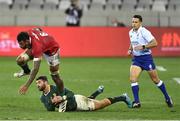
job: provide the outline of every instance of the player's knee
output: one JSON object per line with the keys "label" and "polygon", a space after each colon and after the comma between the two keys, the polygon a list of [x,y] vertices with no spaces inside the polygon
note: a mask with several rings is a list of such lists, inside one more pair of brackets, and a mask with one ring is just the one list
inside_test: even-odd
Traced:
{"label": "player's knee", "polygon": [[28,62],[29,58],[29,56],[25,53],[23,54],[21,54],[21,55],[17,57],[16,61],[18,65],[22,65]]}
{"label": "player's knee", "polygon": [[160,80],[157,75],[151,75],[151,80],[155,83],[159,83]]}
{"label": "player's knee", "polygon": [[50,66],[50,72],[53,73],[54,73],[58,72],[59,74],[58,69],[59,71],[59,66],[58,65],[56,66]]}
{"label": "player's knee", "polygon": [[59,75],[59,71],[53,71],[55,72],[51,72],[51,76],[54,81],[57,82],[60,80],[61,80]]}
{"label": "player's knee", "polygon": [[50,72],[52,77],[56,77],[59,76],[59,71],[52,71]]}
{"label": "player's knee", "polygon": [[106,98],[106,99],[103,100],[104,104],[106,105],[110,105],[111,103],[111,101],[110,100]]}
{"label": "player's knee", "polygon": [[21,57],[20,55],[16,60],[16,62],[18,65],[22,65],[26,63],[24,61]]}
{"label": "player's knee", "polygon": [[107,106],[111,105],[111,101],[108,99],[104,99],[98,102],[99,104],[98,105],[98,109],[101,109]]}

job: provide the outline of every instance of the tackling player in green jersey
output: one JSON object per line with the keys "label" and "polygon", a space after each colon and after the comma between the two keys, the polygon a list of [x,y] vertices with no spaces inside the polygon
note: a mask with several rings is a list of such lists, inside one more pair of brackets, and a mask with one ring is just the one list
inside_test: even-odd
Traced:
{"label": "tackling player in green jersey", "polygon": [[57,88],[56,86],[48,84],[48,80],[46,76],[41,76],[36,79],[36,84],[38,89],[43,92],[41,97],[41,101],[44,105],[47,110],[50,111],[55,111],[57,108],[59,112],[76,111],[92,111],[96,110],[101,109],[110,105],[114,103],[122,101],[126,103],[129,108],[133,107],[132,106],[132,103],[129,97],[125,94],[116,97],[110,98],[106,98],[102,100],[95,100],[94,98],[103,91],[103,88],[100,88],[88,98],[88,97],[81,95],[74,94],[74,93],[66,88],[64,88],[64,91],[60,93]]}

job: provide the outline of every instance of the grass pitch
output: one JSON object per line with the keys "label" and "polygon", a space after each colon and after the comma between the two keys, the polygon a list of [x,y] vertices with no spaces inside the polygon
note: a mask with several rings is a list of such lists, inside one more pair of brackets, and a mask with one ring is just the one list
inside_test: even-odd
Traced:
{"label": "grass pitch", "polygon": [[[37,89],[34,82],[30,87],[26,95],[19,95],[18,90],[21,85],[24,84],[28,77],[17,79],[13,77],[13,73],[20,69],[15,62],[15,58],[5,57],[1,57],[0,60],[0,103],[0,120],[43,120],[119,120],[130,119],[143,120],[147,119],[166,120],[180,120],[180,84],[173,80],[174,77],[180,78],[180,58],[155,58],[156,65],[159,65],[164,67],[168,70],[163,72],[158,71],[159,77],[165,82],[167,89],[173,100],[175,104],[173,108],[168,108],[165,103],[162,95],[158,88],[152,83],[149,77],[144,71],[139,79],[140,89],[140,99],[142,104],[142,108],[138,109],[128,109],[124,103],[117,103],[110,106],[101,110],[94,112],[68,112],[64,113],[52,112],[47,112],[41,103],[39,99],[41,93]],[[100,95],[97,99],[101,99],[105,97],[116,96],[121,94],[127,92],[132,99],[132,94],[130,84],[128,80],[129,76],[129,67],[131,63],[131,58],[61,58],[60,72],[63,79],[66,87],[72,90],[76,93],[88,96],[90,94],[100,85],[104,85],[105,87],[104,93]],[[49,80],[51,80],[46,62],[43,59],[38,75],[48,75]],[[50,83],[54,84],[52,80]],[[32,63],[29,64],[32,66]]]}

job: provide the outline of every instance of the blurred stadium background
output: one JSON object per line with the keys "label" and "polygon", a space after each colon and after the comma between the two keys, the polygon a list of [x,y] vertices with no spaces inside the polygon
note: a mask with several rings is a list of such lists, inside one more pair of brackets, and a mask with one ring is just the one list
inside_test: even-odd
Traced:
{"label": "blurred stadium background", "polygon": [[[80,5],[83,10],[84,14],[82,18],[82,26],[111,26],[111,17],[117,17],[121,21],[127,26],[131,25],[130,24],[130,19],[135,12],[142,15],[144,19],[144,24],[148,26],[165,27],[175,26],[180,26],[180,23],[176,21],[180,21],[180,0],[79,0]],[[70,4],[70,0],[0,0],[0,25],[6,26],[7,25],[17,26],[20,25],[28,25],[49,26],[65,26],[65,16],[64,11]]]}
{"label": "blurred stadium background", "polygon": [[[180,80],[180,22],[180,0],[79,0],[79,4],[83,9],[83,15],[81,21],[81,27],[66,27],[65,16],[64,10],[70,5],[70,0],[0,0],[0,70],[0,120],[50,120],[56,119],[57,120],[82,120],[86,119],[91,120],[108,120],[131,119],[142,120],[146,119],[169,120],[180,120],[180,98],[179,94],[180,90],[179,86]],[[15,57],[21,52],[16,41],[16,35],[21,31],[29,29],[33,27],[40,27],[55,37],[61,48],[61,74],[67,87],[78,93],[88,96],[93,91],[102,83],[105,87],[105,91],[98,99],[108,96],[114,96],[126,92],[132,97],[130,86],[128,81],[129,71],[129,67],[131,63],[130,58],[127,58],[126,54],[129,44],[128,30],[130,30],[131,18],[135,14],[139,14],[143,16],[143,24],[151,31],[158,41],[159,46],[153,50],[153,54],[156,58],[155,59],[156,64],[161,68],[158,71],[160,77],[166,83],[167,88],[175,103],[175,107],[171,109],[167,108],[161,94],[152,83],[147,74],[142,74],[140,80],[141,90],[140,94],[142,101],[142,108],[139,110],[131,110],[122,104],[116,104],[111,107],[96,112],[66,113],[63,114],[47,112],[40,103],[39,98],[39,94],[34,83],[26,96],[22,96],[17,93],[19,87],[26,81],[27,77],[19,79],[13,78],[13,73],[19,70],[15,62]],[[46,75],[50,78],[46,62],[43,60],[40,71],[38,75]],[[114,27],[110,21],[115,18],[124,23],[127,27]]]}

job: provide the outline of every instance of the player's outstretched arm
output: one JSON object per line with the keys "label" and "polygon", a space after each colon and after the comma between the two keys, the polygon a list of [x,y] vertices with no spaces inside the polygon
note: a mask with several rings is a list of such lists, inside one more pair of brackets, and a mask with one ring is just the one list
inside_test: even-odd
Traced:
{"label": "player's outstretched arm", "polygon": [[27,80],[26,84],[22,85],[19,90],[20,95],[21,94],[25,94],[27,92],[28,88],[31,84],[35,78],[39,70],[40,65],[41,61],[41,59],[39,58],[35,58],[33,61],[33,67],[30,74],[28,81]]}

